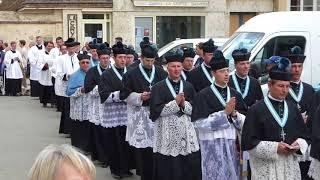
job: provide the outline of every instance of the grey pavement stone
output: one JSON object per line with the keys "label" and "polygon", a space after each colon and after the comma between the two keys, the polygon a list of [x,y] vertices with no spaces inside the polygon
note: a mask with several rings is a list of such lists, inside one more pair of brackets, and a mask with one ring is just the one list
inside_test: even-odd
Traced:
{"label": "grey pavement stone", "polygon": [[[27,174],[33,163],[35,158],[44,147],[50,144],[61,144],[70,143],[70,139],[64,137],[64,135],[59,135],[58,131],[60,120],[60,113],[56,112],[55,109],[49,108],[42,108],[38,100],[34,98],[24,96],[20,97],[10,97],[0,96],[0,180],[23,180],[27,179]],[[98,167],[96,165],[97,171],[97,180],[112,180],[109,169]],[[137,180],[141,178],[136,177],[128,178],[126,180]]]}

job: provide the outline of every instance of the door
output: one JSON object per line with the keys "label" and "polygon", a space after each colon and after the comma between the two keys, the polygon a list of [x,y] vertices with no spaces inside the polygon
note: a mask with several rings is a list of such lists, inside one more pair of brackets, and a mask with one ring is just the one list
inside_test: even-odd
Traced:
{"label": "door", "polygon": [[103,25],[101,24],[84,24],[84,29],[85,39],[88,40],[90,39],[90,42],[97,43],[103,43]]}
{"label": "door", "polygon": [[83,42],[90,42],[97,43],[110,42],[111,32],[111,14],[83,14],[82,33],[82,38]]}

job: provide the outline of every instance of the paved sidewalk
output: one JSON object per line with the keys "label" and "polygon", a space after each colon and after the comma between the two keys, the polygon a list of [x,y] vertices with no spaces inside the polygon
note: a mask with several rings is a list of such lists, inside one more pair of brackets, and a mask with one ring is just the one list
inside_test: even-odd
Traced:
{"label": "paved sidewalk", "polygon": [[[48,108],[42,108],[38,100],[26,96],[18,97],[8,97],[0,96],[0,180],[23,180],[27,179],[27,174],[36,156],[43,148],[49,144],[57,144],[70,143],[70,139],[64,137],[64,135],[59,135],[58,131],[60,120],[60,113],[54,111],[56,109]],[[97,180],[112,180],[109,169],[97,167]],[[127,180],[139,180],[137,176],[132,178],[127,178]]]}

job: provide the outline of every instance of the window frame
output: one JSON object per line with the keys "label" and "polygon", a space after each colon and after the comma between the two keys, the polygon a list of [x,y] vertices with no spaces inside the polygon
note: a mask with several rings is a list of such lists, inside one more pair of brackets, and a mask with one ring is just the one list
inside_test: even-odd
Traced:
{"label": "window frame", "polygon": [[[110,43],[112,39],[111,40],[112,32],[112,14],[108,12],[82,12],[81,19],[81,31],[82,29],[81,35],[81,39],[84,44],[85,44],[85,25],[88,24],[102,24],[102,28],[103,34],[102,42],[106,42]],[[105,18],[101,19],[83,19],[83,15],[86,14],[103,14]]]}
{"label": "window frame", "polygon": [[[317,9],[318,7],[320,11],[320,0],[318,3],[318,0],[313,0],[312,9],[312,11],[317,11]],[[304,11],[304,1],[306,0],[300,0],[300,2],[299,6],[296,7],[301,7],[300,8],[300,9],[296,11]],[[288,5],[288,10],[291,11],[291,6],[292,8],[291,1],[292,0],[289,0],[287,1]],[[295,7],[297,6],[293,6]]]}
{"label": "window frame", "polygon": [[276,55],[280,55],[278,54],[277,54],[279,42],[279,38],[287,38],[289,37],[294,38],[292,37],[299,38],[303,38],[304,42],[303,50],[304,54],[306,53],[306,49],[308,45],[307,39],[309,38],[306,35],[302,34],[298,33],[300,34],[279,34],[275,36],[270,37],[266,42],[265,40],[262,46],[260,46],[260,49],[254,56],[251,60],[250,63],[252,66],[260,66],[260,73],[259,80],[261,84],[265,84],[268,77],[268,74],[266,69],[266,65],[264,62],[267,58],[271,58],[270,57],[264,58],[263,57],[257,58],[260,60],[256,61],[257,57],[258,56],[262,53],[263,53],[265,47],[269,42],[274,41],[273,44],[272,56]]}

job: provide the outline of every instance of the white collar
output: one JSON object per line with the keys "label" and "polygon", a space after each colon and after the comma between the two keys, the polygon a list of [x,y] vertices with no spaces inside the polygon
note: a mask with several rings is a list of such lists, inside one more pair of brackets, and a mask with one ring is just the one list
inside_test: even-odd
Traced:
{"label": "white collar", "polygon": [[236,76],[240,78],[241,79],[245,80],[248,76],[247,74],[245,77],[243,77],[239,76],[237,72],[235,72]]}
{"label": "white collar", "polygon": [[291,83],[294,83],[298,85],[300,84],[301,80],[299,78],[299,81],[291,81]]}
{"label": "white collar", "polygon": [[273,100],[279,102],[283,102],[285,100],[280,100],[273,97],[272,97],[270,93],[268,93],[268,97]]}
{"label": "white collar", "polygon": [[72,57],[73,57],[77,54],[75,53],[71,55],[70,56],[67,52],[67,56]]}
{"label": "white collar", "polygon": [[206,64],[207,63],[203,62],[204,66],[206,66],[206,67],[211,69],[211,66]]}
{"label": "white collar", "polygon": [[100,68],[105,70],[108,69],[109,65],[107,66],[105,67],[107,68],[103,68],[99,63]]}
{"label": "white collar", "polygon": [[225,88],[227,87],[227,84],[224,86],[219,85],[215,82],[214,84],[219,87],[224,89]]}

